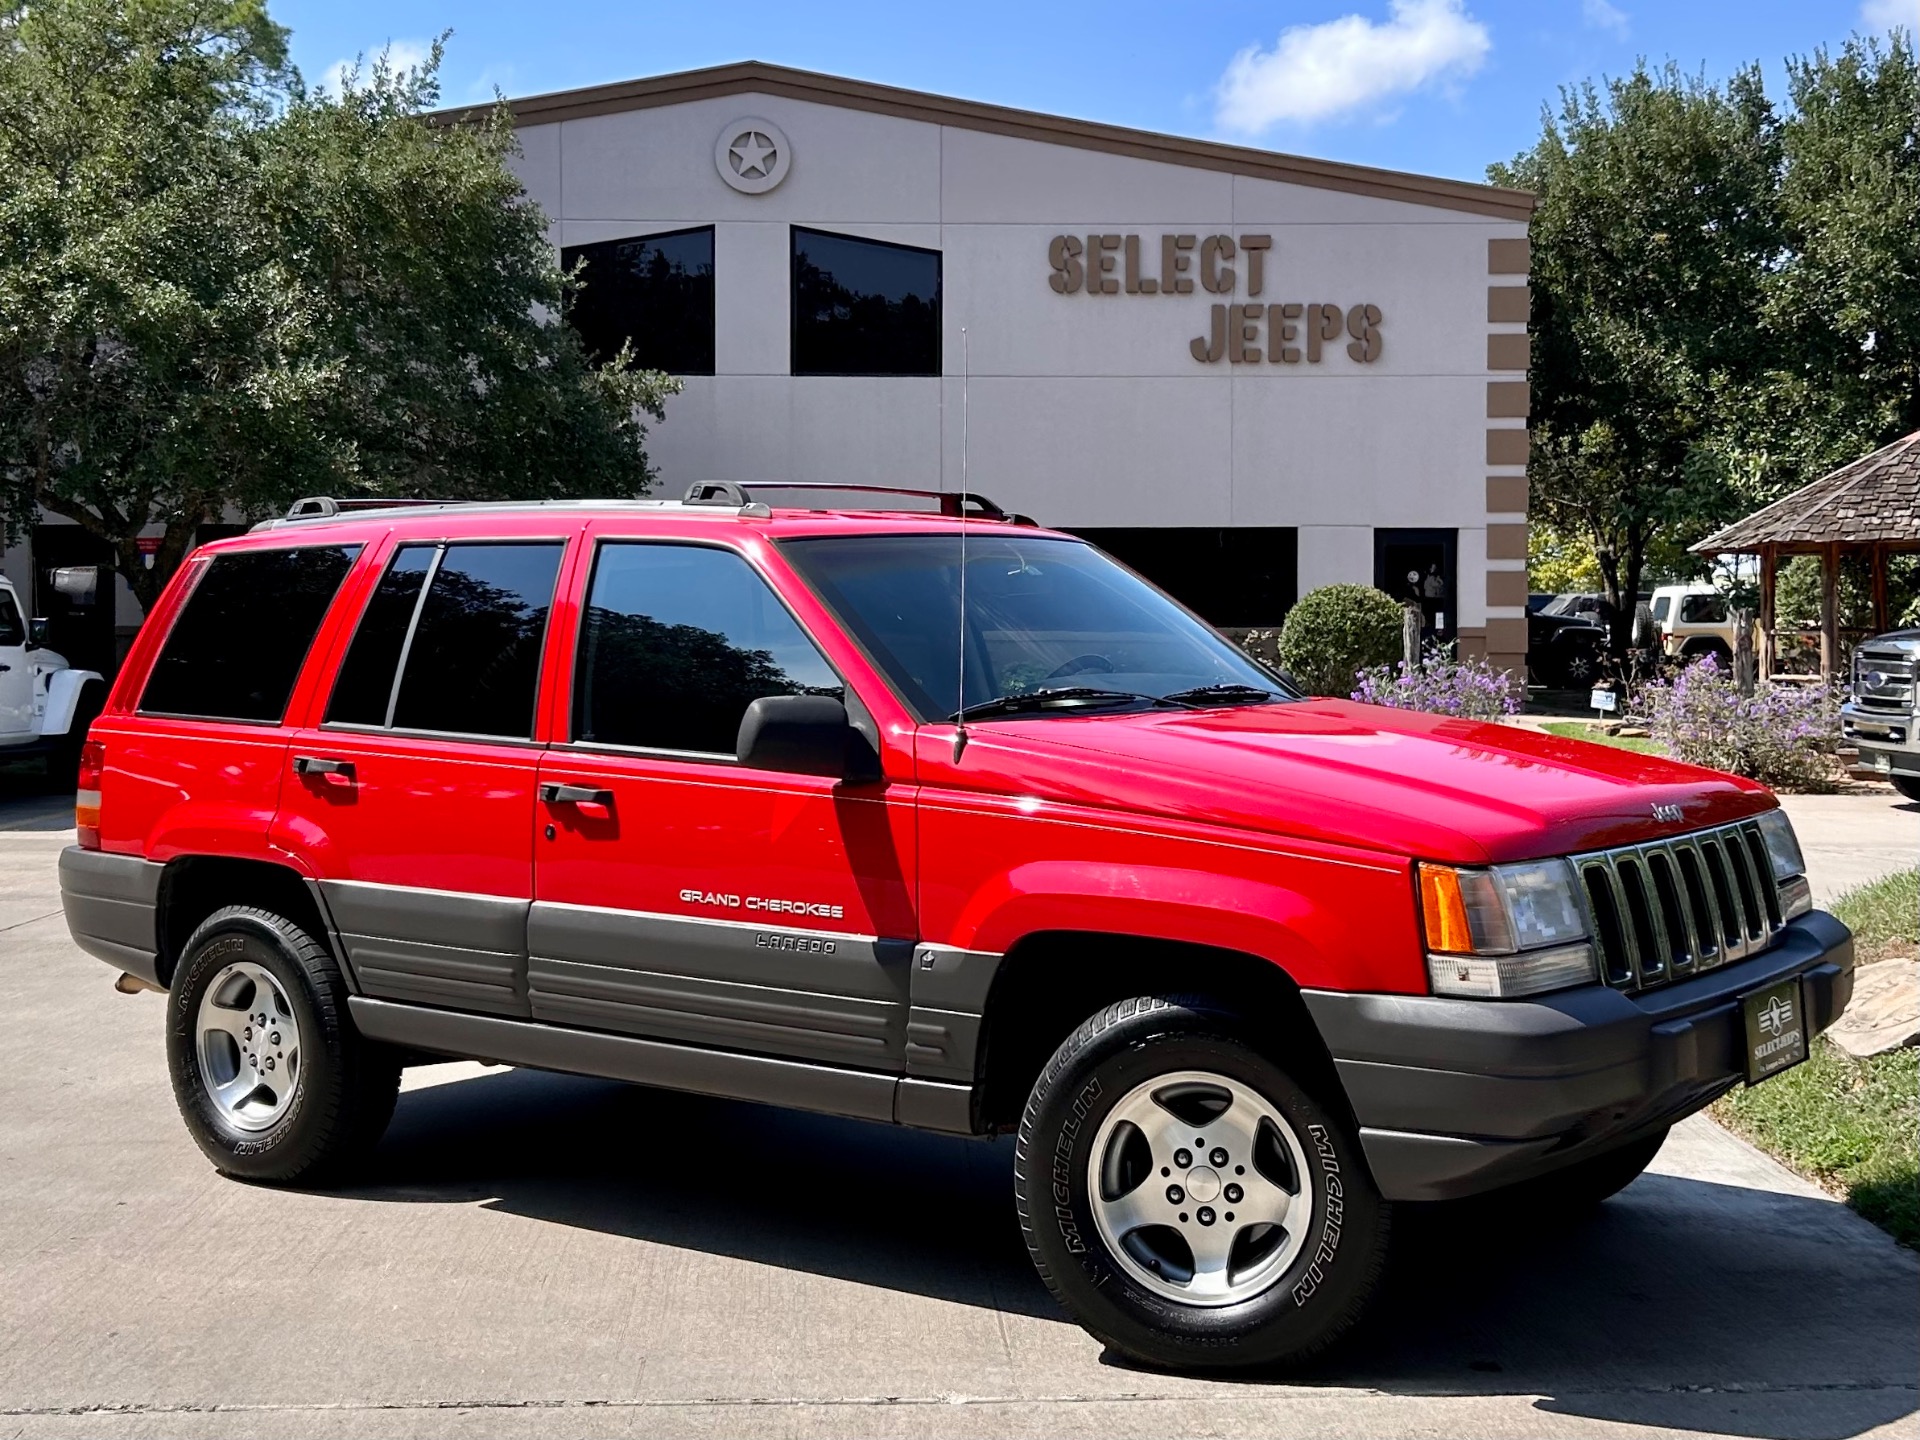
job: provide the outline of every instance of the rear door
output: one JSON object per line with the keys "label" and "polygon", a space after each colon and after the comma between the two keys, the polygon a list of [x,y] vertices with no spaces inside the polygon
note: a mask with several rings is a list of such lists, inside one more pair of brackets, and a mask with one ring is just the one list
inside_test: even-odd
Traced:
{"label": "rear door", "polygon": [[320,884],[363,992],[377,998],[514,1016],[527,1015],[525,925],[532,892],[532,842],[538,749],[534,733],[543,650],[565,539],[534,535],[470,541],[406,541],[392,546],[325,699],[319,725],[295,734],[274,833],[276,846],[300,854]]}
{"label": "rear door", "polygon": [[585,584],[568,716],[543,762],[535,899],[530,923],[529,1002],[535,1019],[877,1069],[904,1067],[909,959],[916,930],[911,899],[912,804],[885,781],[861,783],[743,768],[735,759],[735,736],[747,705],[761,696],[814,693],[860,702],[768,582],[738,550],[716,544],[609,537],[599,540]]}

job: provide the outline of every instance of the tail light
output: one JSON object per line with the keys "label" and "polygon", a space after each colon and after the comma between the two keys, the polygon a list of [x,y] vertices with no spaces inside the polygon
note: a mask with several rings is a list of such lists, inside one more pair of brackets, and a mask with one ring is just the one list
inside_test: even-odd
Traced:
{"label": "tail light", "polygon": [[78,845],[84,849],[99,849],[101,845],[100,831],[101,783],[105,760],[105,749],[102,742],[89,740],[82,745],[78,770],[75,809]]}

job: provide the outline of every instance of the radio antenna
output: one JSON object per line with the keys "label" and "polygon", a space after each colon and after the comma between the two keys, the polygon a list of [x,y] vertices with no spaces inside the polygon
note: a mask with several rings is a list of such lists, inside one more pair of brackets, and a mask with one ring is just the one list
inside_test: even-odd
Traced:
{"label": "radio antenna", "polygon": [[968,738],[964,720],[965,701],[965,655],[967,631],[966,604],[967,560],[967,520],[966,511],[969,493],[968,409],[970,372],[968,329],[962,325],[962,480],[958,502],[959,526],[958,625],[958,671],[956,693],[956,728],[953,741],[952,759],[957,765],[966,747]]}

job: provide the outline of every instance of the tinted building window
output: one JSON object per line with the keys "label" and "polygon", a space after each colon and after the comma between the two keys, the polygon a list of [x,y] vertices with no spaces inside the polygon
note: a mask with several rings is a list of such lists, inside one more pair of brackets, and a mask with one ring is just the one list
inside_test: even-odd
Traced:
{"label": "tinted building window", "polygon": [[332,546],[224,554],[209,562],[170,631],[146,685],[140,709],[152,713],[278,723],[282,719],[295,682],[325,614],[358,553],[359,546]]}
{"label": "tinted building window", "polygon": [[556,542],[406,546],[396,553],[358,628],[327,712],[329,722],[393,726],[400,729],[515,738],[532,737],[542,644],[563,544]]}
{"label": "tinted building window", "polygon": [[1205,528],[1161,527],[1076,529],[1077,533],[1160,587],[1215,626],[1239,628],[1271,627],[1281,623],[1297,595],[1297,531],[1281,527]]}
{"label": "tinted building window", "polygon": [[734,755],[740,721],[752,700],[768,696],[808,694],[845,698],[839,678],[763,580],[739,555],[720,549],[678,544],[602,544],[595,561],[581,637],[574,692],[574,737],[582,741],[714,754]]}
{"label": "tinted building window", "polygon": [[619,239],[565,248],[562,252],[563,268],[571,271],[578,261],[586,261],[567,315],[595,363],[607,362],[630,340],[636,365],[682,375],[715,373],[714,233],[711,227],[657,235]]}
{"label": "tinted building window", "polygon": [[888,375],[933,376],[941,374],[941,254],[936,251],[796,228],[792,232],[793,375]]}
{"label": "tinted building window", "polygon": [[361,618],[345,660],[340,669],[325,717],[326,722],[379,726],[388,724],[398,663],[417,608],[422,584],[440,548],[435,545],[404,546],[396,552]]}

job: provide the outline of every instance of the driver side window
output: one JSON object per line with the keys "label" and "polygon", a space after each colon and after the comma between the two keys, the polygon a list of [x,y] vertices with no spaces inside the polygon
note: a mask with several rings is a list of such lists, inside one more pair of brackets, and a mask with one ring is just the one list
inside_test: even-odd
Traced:
{"label": "driver side window", "polygon": [[27,630],[11,592],[0,591],[0,647],[24,646],[27,642]]}
{"label": "driver side window", "polygon": [[654,542],[602,542],[596,555],[576,660],[573,733],[575,741],[732,757],[742,716],[754,699],[785,695],[846,697],[843,682],[763,579],[737,553],[716,547]]}

